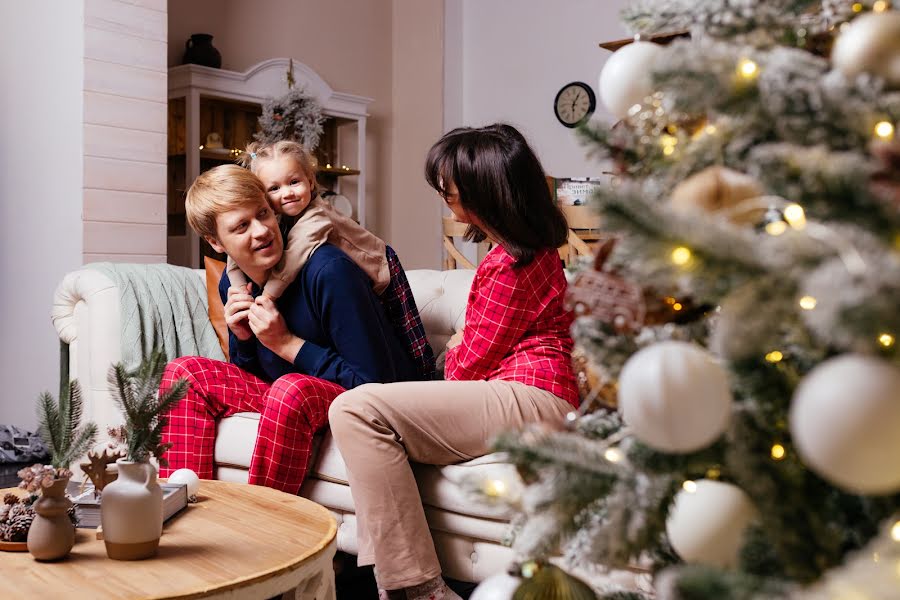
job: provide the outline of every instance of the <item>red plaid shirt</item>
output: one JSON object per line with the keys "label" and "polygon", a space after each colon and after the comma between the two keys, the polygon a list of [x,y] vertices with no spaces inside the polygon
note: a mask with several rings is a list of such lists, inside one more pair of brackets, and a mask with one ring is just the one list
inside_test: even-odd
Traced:
{"label": "red plaid shirt", "polygon": [[579,402],[576,382],[571,361],[573,341],[569,332],[574,316],[562,307],[567,285],[558,253],[555,249],[547,249],[539,252],[531,263],[518,269],[513,268],[514,258],[500,246],[495,246],[487,255],[477,269],[469,295],[462,343],[447,352],[445,367],[446,380],[512,380],[548,391],[577,407]]}

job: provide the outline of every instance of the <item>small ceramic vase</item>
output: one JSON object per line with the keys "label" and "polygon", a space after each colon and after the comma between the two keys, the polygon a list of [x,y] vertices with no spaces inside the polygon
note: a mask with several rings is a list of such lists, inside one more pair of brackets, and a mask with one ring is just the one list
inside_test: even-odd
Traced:
{"label": "small ceramic vase", "polygon": [[41,496],[34,504],[35,516],[29,529],[27,539],[27,548],[36,560],[45,561],[57,560],[66,557],[70,552],[75,542],[75,528],[67,513],[72,506],[72,502],[65,496],[66,487],[70,478],[57,478],[51,486],[42,488]]}
{"label": "small ceramic vase", "polygon": [[148,462],[137,462],[120,459],[117,461],[118,471],[118,478],[106,486],[102,494],[101,505],[101,523],[108,557],[117,560],[136,560],[150,557],[156,554],[162,532],[163,518],[163,492],[157,480],[157,469]]}

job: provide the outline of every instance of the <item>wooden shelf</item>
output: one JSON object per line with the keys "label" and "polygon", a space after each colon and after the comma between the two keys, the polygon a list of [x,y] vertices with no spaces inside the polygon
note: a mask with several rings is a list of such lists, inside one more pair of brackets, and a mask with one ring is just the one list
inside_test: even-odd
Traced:
{"label": "wooden shelf", "polygon": [[[660,44],[665,45],[681,37],[690,37],[689,31],[679,31],[681,32],[664,33],[642,38],[643,41],[648,41]],[[627,38],[623,39],[599,43],[600,47],[610,51],[614,52],[627,45],[635,41],[634,38]]]}
{"label": "wooden shelf", "polygon": [[333,176],[338,176],[359,175],[361,170],[349,168],[346,169],[338,167],[318,167],[318,173]]}

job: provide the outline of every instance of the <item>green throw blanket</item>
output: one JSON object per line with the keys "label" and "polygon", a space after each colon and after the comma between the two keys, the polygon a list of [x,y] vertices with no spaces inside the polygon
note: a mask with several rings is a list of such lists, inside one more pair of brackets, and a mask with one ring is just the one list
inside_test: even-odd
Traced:
{"label": "green throw blanket", "polygon": [[163,348],[168,360],[187,355],[196,355],[225,361],[224,355],[208,316],[207,294],[204,281],[191,269],[165,264],[133,264],[103,262],[86,265],[105,274],[115,283],[120,292],[122,359],[127,369],[133,369],[156,348]]}

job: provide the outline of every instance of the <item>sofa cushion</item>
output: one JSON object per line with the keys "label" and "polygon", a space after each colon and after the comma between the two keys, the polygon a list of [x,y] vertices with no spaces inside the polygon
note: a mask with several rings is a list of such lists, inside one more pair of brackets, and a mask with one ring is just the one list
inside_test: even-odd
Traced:
{"label": "sofa cushion", "polygon": [[[473,502],[464,488],[466,483],[493,480],[503,481],[513,492],[519,481],[515,468],[506,462],[504,454],[494,453],[462,463],[440,467],[416,464],[414,470],[424,504],[464,515],[470,515],[492,519],[508,519],[510,515],[505,507],[488,505],[482,502]],[[259,413],[237,413],[219,422],[214,454],[216,466],[248,470],[258,428]],[[330,433],[317,436],[308,477],[340,486],[338,490],[328,487],[328,495],[339,493],[341,497],[327,498],[326,506],[352,510],[352,499],[349,492],[347,472],[345,464]]]}
{"label": "sofa cushion", "polygon": [[208,314],[211,323],[216,333],[220,345],[227,361],[229,360],[229,347],[228,332],[224,314],[224,307],[218,289],[219,282],[226,265],[225,263],[208,257],[204,257],[205,284],[207,292]]}

